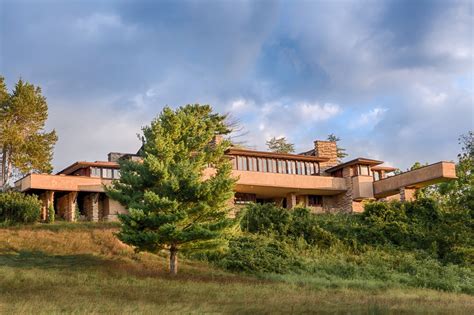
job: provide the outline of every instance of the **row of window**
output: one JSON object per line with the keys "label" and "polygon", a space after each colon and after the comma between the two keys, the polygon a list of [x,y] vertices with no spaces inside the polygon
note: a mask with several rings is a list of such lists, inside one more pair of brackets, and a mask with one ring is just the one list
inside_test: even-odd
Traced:
{"label": "row of window", "polygon": [[[247,193],[242,193],[236,192],[234,196],[234,203],[239,205],[243,205],[253,203],[262,203],[267,202],[272,199],[267,200],[257,199],[255,194]],[[321,207],[323,204],[322,196],[318,195],[307,195],[307,204],[305,205],[312,207]],[[298,203],[303,200],[299,199],[305,197],[303,196],[297,196],[297,203]],[[286,208],[286,201],[284,198],[284,205]]]}
{"label": "row of window", "polygon": [[118,169],[105,168],[91,167],[91,172],[90,176],[93,177],[99,177],[109,179],[119,179],[120,177],[120,170]]}
{"label": "row of window", "polygon": [[273,173],[290,174],[307,175],[319,175],[319,164],[315,162],[311,162],[288,160],[266,158],[262,158],[242,156],[236,156],[233,162],[233,168],[237,170],[248,171],[264,172]]}

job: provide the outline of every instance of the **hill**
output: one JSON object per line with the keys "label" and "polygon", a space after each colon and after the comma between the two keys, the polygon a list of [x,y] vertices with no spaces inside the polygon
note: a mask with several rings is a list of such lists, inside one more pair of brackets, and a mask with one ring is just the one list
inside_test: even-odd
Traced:
{"label": "hill", "polygon": [[115,224],[56,223],[51,225],[39,224],[28,226],[4,228],[0,230],[0,313],[33,313],[37,314],[74,313],[218,313],[310,313],[316,312],[389,314],[410,313],[464,313],[469,314],[474,312],[474,297],[469,295],[449,293],[425,289],[396,288],[374,289],[324,288],[312,285],[311,281],[303,282],[271,280],[225,272],[202,262],[182,259],[179,274],[173,277],[167,274],[167,257],[143,253],[137,254],[129,247],[119,242],[113,235],[118,229]]}

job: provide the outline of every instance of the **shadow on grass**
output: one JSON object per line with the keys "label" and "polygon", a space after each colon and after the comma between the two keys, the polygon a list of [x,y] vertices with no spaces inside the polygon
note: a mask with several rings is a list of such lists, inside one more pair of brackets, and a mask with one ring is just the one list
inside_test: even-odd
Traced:
{"label": "shadow on grass", "polygon": [[1,252],[0,250],[0,266],[12,267],[20,269],[27,268],[56,269],[80,269],[100,266],[104,264],[104,259],[90,254],[70,255],[49,255],[40,251],[17,251]]}

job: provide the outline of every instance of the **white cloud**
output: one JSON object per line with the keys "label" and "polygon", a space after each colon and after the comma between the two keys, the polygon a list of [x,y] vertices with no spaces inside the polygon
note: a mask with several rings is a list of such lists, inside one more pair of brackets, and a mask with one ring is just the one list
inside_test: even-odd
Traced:
{"label": "white cloud", "polygon": [[92,38],[96,38],[109,31],[119,31],[121,36],[130,36],[134,30],[134,26],[129,26],[124,24],[120,16],[114,14],[110,14],[94,13],[88,16],[82,17],[77,19],[75,25],[77,29],[88,36]]}
{"label": "white cloud", "polygon": [[358,128],[363,127],[367,128],[371,127],[372,128],[379,123],[382,119],[384,115],[387,110],[386,108],[376,107],[369,111],[361,114],[359,116],[356,120],[352,121],[350,125],[350,128]]}
{"label": "white cloud", "polygon": [[342,112],[342,110],[339,105],[327,103],[321,106],[321,105],[317,103],[312,104],[306,103],[298,105],[300,111],[303,119],[308,119],[312,121],[320,121],[327,120],[338,114]]}

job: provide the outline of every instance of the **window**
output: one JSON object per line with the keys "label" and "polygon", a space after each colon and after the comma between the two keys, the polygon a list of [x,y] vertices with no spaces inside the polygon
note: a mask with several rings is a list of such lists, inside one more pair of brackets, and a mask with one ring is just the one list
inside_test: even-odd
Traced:
{"label": "window", "polygon": [[91,175],[89,176],[94,177],[101,177],[101,170],[100,168],[92,167],[91,168]]}
{"label": "window", "polygon": [[248,170],[251,171],[257,171],[257,169],[256,158],[252,157],[249,157],[248,160]]}
{"label": "window", "polygon": [[286,174],[287,172],[286,161],[284,160],[278,160],[278,173]]}
{"label": "window", "polygon": [[113,178],[115,179],[119,179],[121,177],[120,170],[118,169],[114,169],[113,172]]}
{"label": "window", "polygon": [[296,172],[296,168],[295,161],[289,161],[287,162],[288,164],[288,174],[295,174]]}
{"label": "window", "polygon": [[102,178],[112,178],[112,169],[108,169],[104,168],[102,170]]}
{"label": "window", "polygon": [[306,171],[307,175],[314,175],[315,170],[314,168],[314,164],[310,162],[307,162],[305,163],[306,167]]}
{"label": "window", "polygon": [[322,206],[322,196],[316,195],[308,195],[308,206]]}
{"label": "window", "polygon": [[238,170],[242,170],[246,171],[247,169],[247,161],[246,157],[238,156]]}
{"label": "window", "polygon": [[360,165],[359,167],[360,173],[358,174],[365,176],[370,176],[370,171],[369,166],[365,165]]}
{"label": "window", "polygon": [[302,175],[302,162],[298,161],[296,163],[296,174],[301,175]]}
{"label": "window", "polygon": [[374,171],[373,173],[374,181],[376,181],[380,180],[380,172],[378,171]]}
{"label": "window", "polygon": [[276,173],[277,171],[277,165],[276,160],[272,159],[269,159],[268,162],[268,168],[269,172]]}
{"label": "window", "polygon": [[263,172],[267,172],[267,160],[263,158],[258,158],[258,171]]}
{"label": "window", "polygon": [[235,193],[234,199],[234,203],[237,204],[248,204],[256,201],[256,196],[255,194],[241,193]]}

